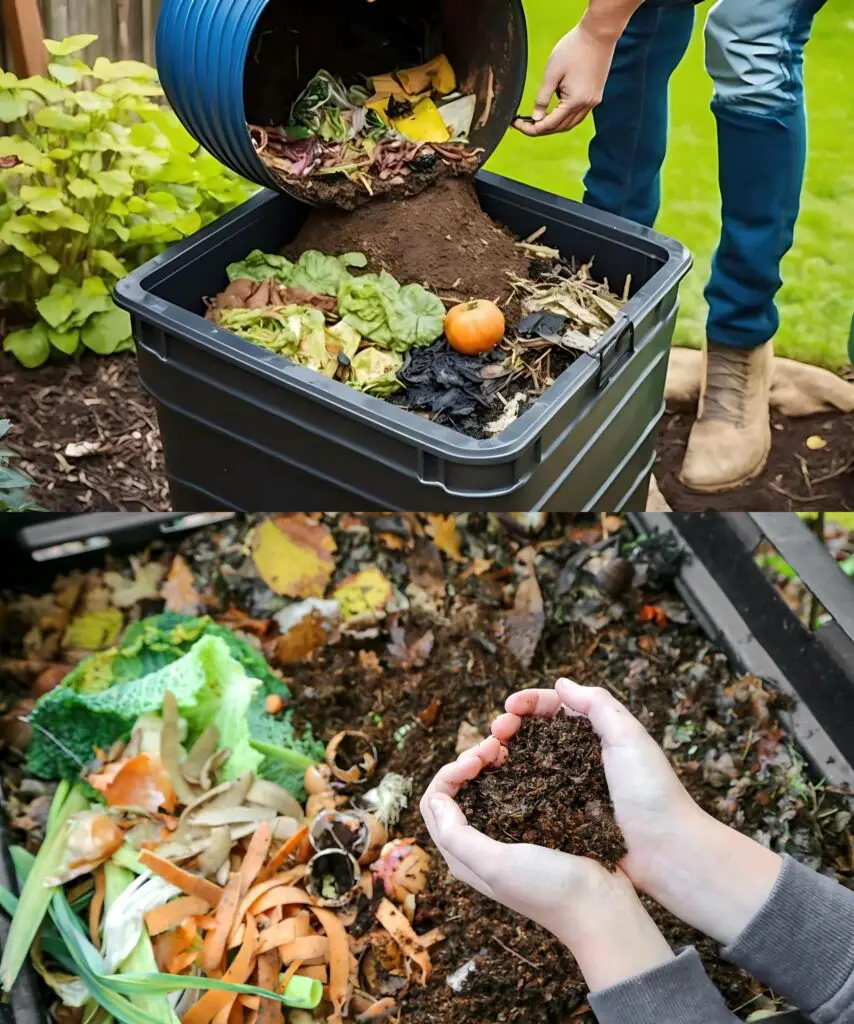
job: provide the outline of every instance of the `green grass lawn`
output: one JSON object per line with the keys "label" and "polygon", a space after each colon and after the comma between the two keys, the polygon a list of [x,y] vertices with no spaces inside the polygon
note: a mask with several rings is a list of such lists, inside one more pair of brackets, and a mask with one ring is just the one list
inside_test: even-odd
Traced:
{"label": "green grass lawn", "polygon": [[[784,287],[779,297],[783,323],[776,340],[776,353],[836,368],[847,362],[847,341],[854,305],[854,92],[850,87],[854,40],[854,11],[847,2],[831,2],[819,13],[806,57],[810,134],[809,166],[795,246],[783,265]],[[691,248],[697,264],[681,291],[683,306],[676,332],[677,344],[698,346],[702,342],[706,312],[702,292],[719,232],[719,202],[714,121],[710,112],[711,84],[703,68],[702,23],[708,4],[698,7],[698,20],[692,46],[672,82],[672,124],[670,150],[665,169],[665,199],[657,228]],[[592,122],[590,118],[571,134],[532,141],[511,131],[488,165],[492,170],[561,195],[580,199]],[[578,19],[586,4],[581,0],[526,0],[530,37],[530,66],[525,111],[529,110],[539,77],[553,44]]]}

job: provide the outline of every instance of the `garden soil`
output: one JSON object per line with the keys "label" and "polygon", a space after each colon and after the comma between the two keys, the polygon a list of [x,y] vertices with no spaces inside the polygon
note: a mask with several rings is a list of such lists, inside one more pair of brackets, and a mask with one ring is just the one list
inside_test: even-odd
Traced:
{"label": "garden soil", "polygon": [[[94,511],[166,511],[170,507],[157,419],[153,404],[140,385],[134,353],[127,353],[106,358],[86,353],[79,362],[66,360],[28,371],[0,352],[0,416],[12,419],[12,430],[3,442],[22,456],[13,464],[34,478],[33,499],[49,510],[76,513]],[[66,456],[67,445],[85,442],[95,445],[92,453],[79,458]]]}
{"label": "garden soil", "polygon": [[490,219],[481,207],[473,184],[468,179],[452,178],[440,182],[420,194],[409,198],[380,200],[350,213],[325,208],[313,211],[297,239],[285,252],[293,257],[310,248],[333,254],[360,251],[368,256],[370,269],[384,269],[402,283],[420,283],[453,301],[482,298],[499,302],[511,323],[519,313],[518,304],[513,301],[509,275],[527,276],[529,260],[511,235]]}
{"label": "garden soil", "polygon": [[[610,688],[662,743],[683,783],[707,811],[747,833],[797,852],[807,863],[833,871],[854,886],[844,800],[815,789],[774,714],[778,698],[756,679],[739,680],[672,593],[642,589],[641,597],[659,607],[658,623],[604,596],[593,581],[605,548],[630,536],[613,516],[601,522],[553,515],[534,539],[496,517],[474,514],[457,518],[458,540],[442,554],[424,528],[439,529],[438,517],[347,515],[325,517],[336,541],[334,585],[367,563],[375,566],[402,590],[409,588],[410,609],[396,620],[400,633],[392,645],[386,632],[317,649],[307,662],[282,667],[294,695],[291,707],[297,719],[308,720],[326,743],[342,728],[365,730],[376,744],[380,759],[377,778],[392,770],[411,777],[416,798],[441,766],[455,759],[461,740],[484,735],[510,692],[529,686],[551,686],[559,675]],[[419,898],[414,925],[419,934],[438,926],[447,938],[430,950],[435,972],[428,987],[412,987],[402,1007],[401,1024],[545,1024],[592,1023],[584,983],[573,959],[553,936],[452,879],[430,842],[413,798],[395,833],[415,836],[433,857],[429,891]],[[231,621],[257,627],[279,606],[265,586],[244,568],[246,523],[238,521],[185,538],[179,549],[193,571],[197,589],[218,595],[210,610],[234,608]],[[519,550],[531,546],[538,552],[536,571],[545,604],[544,627],[529,668],[522,668],[510,652],[506,625],[514,600]],[[759,984],[719,957],[716,946],[652,905],[651,911],[674,948],[694,943],[728,1004],[744,1015],[773,1005]],[[475,967],[462,991],[454,992],[444,980],[472,959]],[[3,780],[14,786],[19,770],[6,761]],[[170,549],[157,549],[155,556],[168,561]]]}
{"label": "garden soil", "polygon": [[[680,512],[715,510],[722,511],[854,511],[854,416],[842,413],[823,413],[806,417],[790,418],[772,410],[772,448],[767,466],[762,474],[745,485],[720,494],[699,494],[688,489],[678,480],[694,416],[681,413],[668,413],[663,417],[659,431],[655,473],[660,488],[673,509]],[[816,451],[806,446],[807,438],[817,436],[828,443]]]}
{"label": "garden soil", "polygon": [[627,851],[621,831],[615,821],[602,761],[600,740],[586,719],[561,714],[551,719],[523,719],[519,732],[510,742],[508,760],[501,768],[483,773],[464,787],[459,796],[459,804],[470,824],[494,840],[511,843],[529,843],[575,855],[593,858],[613,870]]}

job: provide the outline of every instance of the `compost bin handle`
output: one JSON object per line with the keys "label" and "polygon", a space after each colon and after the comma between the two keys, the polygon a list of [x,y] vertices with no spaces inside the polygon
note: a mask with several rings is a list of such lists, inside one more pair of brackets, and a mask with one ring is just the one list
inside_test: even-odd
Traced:
{"label": "compost bin handle", "polygon": [[635,353],[635,328],[633,320],[623,313],[620,318],[626,323],[622,330],[615,330],[614,339],[599,347],[598,352],[590,353],[598,359],[598,364],[595,383],[598,391],[606,388],[615,374]]}

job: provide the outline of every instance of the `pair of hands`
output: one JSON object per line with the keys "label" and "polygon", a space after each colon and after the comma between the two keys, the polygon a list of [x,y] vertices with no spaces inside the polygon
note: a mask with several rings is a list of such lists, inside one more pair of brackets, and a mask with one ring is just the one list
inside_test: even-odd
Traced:
{"label": "pair of hands", "polygon": [[[492,736],[439,771],[421,800],[421,811],[432,838],[456,878],[548,929],[572,950],[592,988],[601,988],[666,961],[673,955],[636,896],[637,887],[682,919],[722,943],[731,943],[765,901],[780,871],[780,857],[711,818],[695,804],[676,776],[666,756],[638,721],[605,689],[581,686],[562,678],[552,690],[524,690],[507,698],[506,712],[492,724]],[[551,717],[563,709],[586,716],[602,741],[603,764],[617,819],[629,851],[614,874],[592,860],[527,844],[504,844],[488,838],[469,826],[454,799],[460,788],[486,768],[500,766],[524,716]],[[615,927],[624,937],[620,950],[614,950],[612,939]]]}

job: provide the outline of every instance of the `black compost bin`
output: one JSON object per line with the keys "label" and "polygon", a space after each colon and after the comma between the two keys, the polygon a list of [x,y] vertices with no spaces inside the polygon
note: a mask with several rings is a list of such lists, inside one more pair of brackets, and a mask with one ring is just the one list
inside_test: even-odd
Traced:
{"label": "black compost bin", "polygon": [[482,205],[489,215],[523,238],[545,225],[542,242],[580,260],[595,258],[594,271],[620,292],[631,275],[631,297],[617,321],[590,352],[579,357],[524,414],[496,438],[476,440],[350,388],[249,343],[205,320],[203,297],[215,295],[227,285],[225,267],[256,248],[277,252],[297,235],[308,209],[288,196],[264,193],[119,283],[116,301],[132,314],[142,382],[156,402],[174,508],[185,509],[416,509],[643,510],[654,457],[655,432],[662,412],[667,361],[677,312],[678,284],[690,267],[690,256],[680,244],[638,225],[483,171],[476,184]]}

